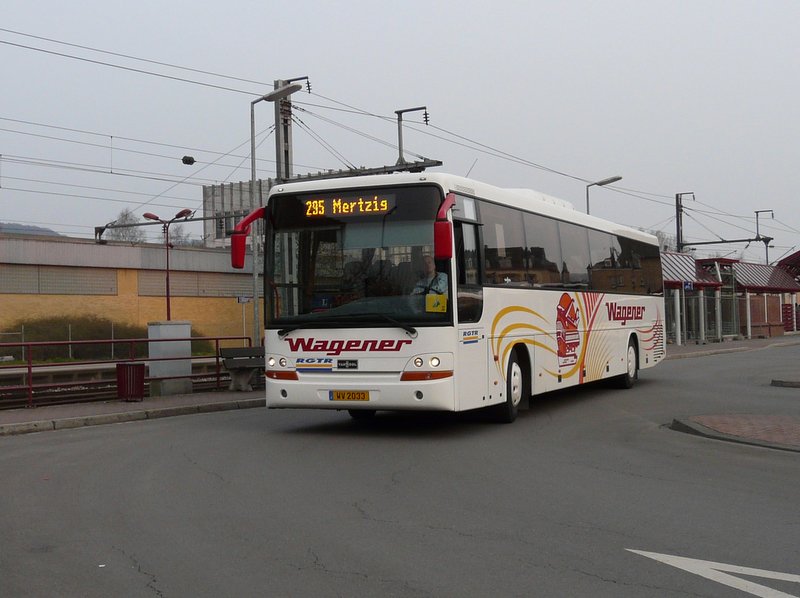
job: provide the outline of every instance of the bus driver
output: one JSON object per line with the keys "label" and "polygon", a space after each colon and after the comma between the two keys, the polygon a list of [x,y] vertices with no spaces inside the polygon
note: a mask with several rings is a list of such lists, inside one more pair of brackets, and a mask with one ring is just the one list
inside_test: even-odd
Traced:
{"label": "bus driver", "polygon": [[416,283],[411,293],[413,295],[420,295],[435,294],[448,295],[448,282],[446,274],[437,272],[433,256],[425,254],[423,258],[424,272],[422,277]]}

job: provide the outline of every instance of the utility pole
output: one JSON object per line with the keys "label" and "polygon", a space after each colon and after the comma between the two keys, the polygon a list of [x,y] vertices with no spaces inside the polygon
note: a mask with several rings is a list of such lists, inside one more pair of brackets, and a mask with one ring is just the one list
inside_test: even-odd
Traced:
{"label": "utility pole", "polygon": [[685,195],[691,195],[694,199],[694,192],[684,192],[682,193],[676,193],[676,239],[677,251],[680,253],[685,245],[683,241],[683,231],[682,220],[683,210],[682,197]]}
{"label": "utility pole", "polygon": [[[301,88],[300,84],[290,82],[308,77],[302,77],[296,79],[275,81],[273,91],[252,101],[250,110],[251,140],[251,177],[249,190],[251,209],[256,208],[255,197],[255,190],[257,182],[256,168],[255,121],[254,105],[261,101],[270,101],[275,103],[276,131],[277,180],[281,180],[285,169],[287,180],[291,174],[291,105],[287,97]],[[252,228],[253,282],[253,346],[259,346],[261,335],[261,328],[259,318],[260,305],[259,296],[259,272],[261,268],[262,248],[260,247],[263,228],[260,221],[256,221]],[[287,117],[284,122],[279,121],[279,115],[284,114],[280,108],[285,103]],[[259,206],[262,201],[261,187],[259,185]]]}
{"label": "utility pole", "polygon": [[398,130],[398,144],[399,156],[396,165],[399,166],[403,166],[407,164],[403,154],[402,115],[407,112],[422,111],[424,112],[423,119],[426,125],[429,121],[429,117],[426,106],[420,106],[412,108],[397,110],[395,112],[397,116]]}
{"label": "utility pole", "polygon": [[766,236],[761,236],[759,230],[759,214],[764,213],[769,213],[774,220],[774,214],[773,210],[769,209],[763,210],[755,210],[756,228],[756,240],[763,240],[765,247],[765,264],[768,265],[770,264],[768,254],[769,244],[774,238]]}
{"label": "utility pole", "polygon": [[[289,100],[284,98],[275,102],[275,114],[276,164],[276,181],[287,180],[292,176],[292,135],[291,104]],[[274,88],[277,89],[288,84],[288,82],[283,80],[274,80]]]}
{"label": "utility pole", "polygon": [[774,218],[773,210],[769,209],[763,210],[755,210],[756,228],[756,234],[755,238],[745,239],[737,239],[699,242],[685,243],[683,239],[682,217],[683,211],[682,197],[685,195],[691,195],[694,200],[694,192],[676,193],[676,225],[677,251],[681,252],[684,246],[711,245],[730,243],[737,243],[759,241],[763,242],[765,246],[766,257],[766,265],[769,265],[769,259],[768,255],[769,243],[774,240],[772,237],[760,235],[759,226],[759,214],[764,213],[768,213]]}
{"label": "utility pole", "polygon": [[[293,154],[292,143],[292,112],[291,101],[288,95],[275,101],[275,119],[276,159],[276,182],[288,181],[292,175]],[[285,80],[274,80],[274,90],[276,90],[290,86],[300,88],[295,82],[308,79],[307,75]]]}

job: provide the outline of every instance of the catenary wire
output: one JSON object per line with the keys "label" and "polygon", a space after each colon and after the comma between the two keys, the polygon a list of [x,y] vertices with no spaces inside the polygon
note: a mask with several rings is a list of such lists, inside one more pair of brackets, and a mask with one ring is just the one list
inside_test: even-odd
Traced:
{"label": "catenary wire", "polygon": [[[116,176],[120,176],[166,182],[175,182],[175,178],[167,178],[174,176],[170,174],[119,168],[114,171],[110,171],[107,166],[88,164],[58,160],[6,154],[2,154],[2,161],[12,163],[32,166],[64,169]],[[182,184],[201,186],[207,183],[201,182],[191,182],[185,179]],[[217,181],[211,179],[196,179],[212,184]]]}
{"label": "catenary wire", "polygon": [[17,35],[81,49],[148,63],[172,68],[182,70],[248,83],[252,83],[258,85],[269,85],[262,82],[189,67],[172,64],[133,56],[125,54],[82,45],[17,31],[4,28],[0,28],[0,32],[11,33]]}
{"label": "catenary wire", "polygon": [[308,134],[313,139],[335,158],[348,168],[355,169],[355,165],[349,161],[339,152],[323,139],[299,118],[294,114],[291,119]]}
{"label": "catenary wire", "polygon": [[[3,187],[3,190],[27,193],[33,193],[37,194],[61,197],[68,197],[88,200],[112,202],[115,203],[122,203],[130,205],[130,200],[92,196],[80,194],[75,194],[51,191],[38,190],[13,187]],[[151,203],[150,205],[172,208],[181,207],[181,205],[154,203]]]}
{"label": "catenary wire", "polygon": [[[102,191],[125,194],[145,196],[152,197],[152,193],[141,192],[101,187],[76,184],[57,181],[50,181],[39,179],[23,178],[25,177],[4,176],[2,180],[12,180],[42,184],[53,185],[91,190],[94,191]],[[175,196],[161,195],[162,198],[174,199],[184,201],[195,201],[195,198],[188,198]]]}
{"label": "catenary wire", "polygon": [[[232,91],[254,95],[249,92],[232,88],[200,82],[158,73],[102,62],[62,53],[0,40],[0,43],[46,53],[90,62],[102,65],[166,78],[191,83],[207,86],[228,91]],[[139,60],[172,68],[176,68],[209,75],[234,79],[246,82],[257,83],[257,82],[203,70],[180,66],[131,56],[79,45],[43,37],[39,36],[34,36],[6,29],[0,29],[2,31],[67,45],[93,51],[101,52],[134,60]],[[523,159],[508,153],[451,132],[439,127],[433,127],[447,134],[475,144],[480,147],[496,152],[495,154],[489,154],[501,158],[510,159],[519,163],[544,170],[552,173],[590,183],[589,179],[582,178]],[[364,110],[356,109],[349,105],[327,97],[320,94],[314,94],[328,101],[351,108],[353,112],[357,112],[365,115],[377,117],[386,120],[390,120],[389,118],[373,114]],[[609,186],[609,188],[618,192],[624,192],[623,190],[614,188],[614,186]],[[643,199],[648,199],[632,193],[631,193],[626,194]],[[354,128],[349,130],[357,132]],[[795,228],[792,232],[798,232]],[[371,138],[377,141],[377,138]],[[421,132],[428,134],[426,131]],[[329,109],[335,108],[325,107]]]}
{"label": "catenary wire", "polygon": [[234,92],[251,96],[258,96],[258,93],[233,88],[184,78],[131,67],[124,66],[106,62],[41,48],[16,43],[5,40],[0,40],[0,44],[21,48],[90,63],[142,74],[154,76],[170,80],[193,84],[226,91]]}
{"label": "catenary wire", "polygon": [[[38,122],[0,116],[0,120],[72,132],[108,138],[119,139],[132,142],[174,148],[184,151],[199,152],[217,155],[224,155],[227,153],[220,151],[174,144],[146,140],[118,135],[114,135],[81,129],[72,128]],[[319,170],[323,167],[296,163],[294,165],[299,167]],[[256,158],[260,162],[266,162],[274,164],[275,160],[263,158]],[[234,158],[240,158],[249,159],[249,155],[242,156],[235,154],[227,154]],[[258,134],[274,129],[274,124]],[[167,156],[172,160],[175,156]]]}

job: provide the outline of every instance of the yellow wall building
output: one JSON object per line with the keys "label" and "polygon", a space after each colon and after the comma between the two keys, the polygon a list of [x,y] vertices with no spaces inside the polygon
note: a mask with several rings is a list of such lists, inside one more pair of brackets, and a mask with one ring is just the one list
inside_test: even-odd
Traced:
{"label": "yellow wall building", "polygon": [[[0,332],[15,332],[14,328],[19,320],[53,316],[95,316],[109,319],[113,322],[146,326],[149,322],[166,320],[165,249],[163,245],[116,243],[97,244],[89,240],[35,236],[0,235]],[[228,250],[187,247],[176,247],[170,251],[170,303],[172,320],[191,320],[193,333],[208,336],[250,336],[252,332],[253,310],[253,283],[251,262],[246,263],[244,271],[231,269]]]}

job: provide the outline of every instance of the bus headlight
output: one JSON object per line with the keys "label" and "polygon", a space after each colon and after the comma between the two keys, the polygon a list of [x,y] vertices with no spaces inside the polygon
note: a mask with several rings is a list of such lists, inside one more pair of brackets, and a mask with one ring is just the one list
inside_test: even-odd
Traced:
{"label": "bus headlight", "polygon": [[285,368],[287,365],[287,360],[285,357],[281,357],[279,361],[279,363],[280,367]]}
{"label": "bus headlight", "polygon": [[271,356],[270,356],[267,361],[267,365],[270,367],[274,367],[275,365],[275,358]]}
{"label": "bus headlight", "polygon": [[420,357],[416,357],[413,362],[415,366],[415,367],[420,368],[423,366],[424,362],[422,358]]}
{"label": "bus headlight", "polygon": [[434,356],[430,358],[429,363],[432,368],[436,368],[439,367],[440,363],[440,359],[439,358]]}

